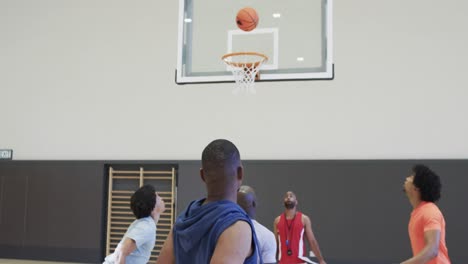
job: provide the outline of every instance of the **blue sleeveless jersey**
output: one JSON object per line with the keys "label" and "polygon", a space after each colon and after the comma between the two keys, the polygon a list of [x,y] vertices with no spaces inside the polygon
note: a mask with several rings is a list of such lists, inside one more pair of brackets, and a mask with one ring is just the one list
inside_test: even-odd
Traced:
{"label": "blue sleeveless jersey", "polygon": [[191,202],[187,209],[179,215],[173,228],[174,256],[175,254],[176,264],[186,264],[190,263],[199,264],[209,264],[212,256],[214,252],[217,241],[223,231],[238,221],[243,221],[248,222],[252,230],[253,250],[253,254],[244,261],[245,264],[255,264],[262,263],[258,251],[258,244],[253,225],[248,215],[235,203],[225,200],[212,202],[202,205],[205,199],[199,199]]}

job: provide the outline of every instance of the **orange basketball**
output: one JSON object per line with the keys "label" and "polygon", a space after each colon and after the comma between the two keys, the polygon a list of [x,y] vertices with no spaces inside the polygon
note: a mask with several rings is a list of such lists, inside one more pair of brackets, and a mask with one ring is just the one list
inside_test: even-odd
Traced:
{"label": "orange basketball", "polygon": [[242,30],[245,31],[250,31],[256,28],[257,25],[259,20],[256,10],[250,7],[245,7],[238,11],[236,18],[236,22],[238,27]]}

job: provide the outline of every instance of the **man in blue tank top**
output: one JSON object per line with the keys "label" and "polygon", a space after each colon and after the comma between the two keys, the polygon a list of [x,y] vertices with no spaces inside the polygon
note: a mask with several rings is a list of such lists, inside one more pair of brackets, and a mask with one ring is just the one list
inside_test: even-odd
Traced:
{"label": "man in blue tank top", "polygon": [[243,181],[243,169],[238,149],[231,141],[219,139],[210,143],[204,150],[202,154],[202,167],[199,173],[206,186],[207,197],[190,203],[188,207],[180,214],[163,247],[157,261],[158,264],[165,264],[169,263],[186,264],[190,263],[199,264],[238,264],[243,263],[254,264],[261,263],[257,246],[257,241],[253,225],[248,215],[236,204],[237,198],[237,192]]}

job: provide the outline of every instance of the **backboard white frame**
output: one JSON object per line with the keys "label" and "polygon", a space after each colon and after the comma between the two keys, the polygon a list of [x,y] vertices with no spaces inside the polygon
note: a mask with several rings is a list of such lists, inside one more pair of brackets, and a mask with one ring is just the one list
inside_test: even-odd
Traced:
{"label": "backboard white frame", "polygon": [[[333,0],[323,0],[325,4],[326,23],[325,24],[326,40],[325,63],[325,71],[319,72],[297,73],[272,73],[262,72],[260,81],[273,81],[284,80],[288,81],[301,80],[332,80],[334,76],[333,49]],[[184,76],[185,66],[183,63],[183,49],[186,44],[185,32],[184,31],[186,21],[185,6],[185,0],[179,0],[179,13],[178,42],[178,52],[176,72],[176,83],[179,84],[202,83],[234,82],[234,78],[232,74],[217,76]],[[220,63],[222,63],[221,58],[220,59]]]}

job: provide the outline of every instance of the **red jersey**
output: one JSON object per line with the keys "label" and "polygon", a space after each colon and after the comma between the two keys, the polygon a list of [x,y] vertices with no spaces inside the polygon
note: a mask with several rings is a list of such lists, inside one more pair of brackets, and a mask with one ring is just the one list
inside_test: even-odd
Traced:
{"label": "red jersey", "polygon": [[279,238],[279,264],[291,264],[304,263],[305,261],[298,257],[306,257],[306,248],[304,242],[304,233],[305,229],[302,220],[302,212],[297,211],[295,216],[291,219],[286,219],[285,214],[282,214],[276,228]]}

